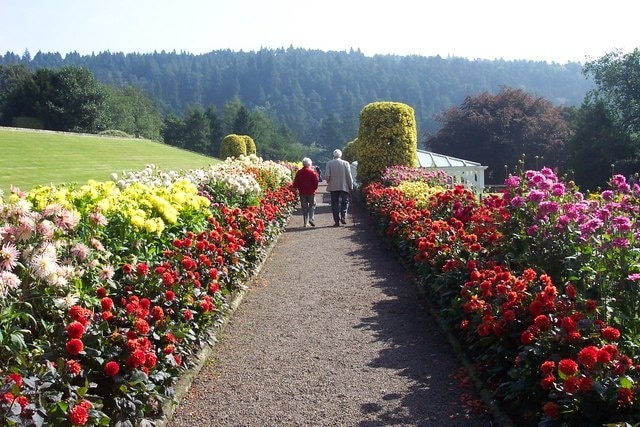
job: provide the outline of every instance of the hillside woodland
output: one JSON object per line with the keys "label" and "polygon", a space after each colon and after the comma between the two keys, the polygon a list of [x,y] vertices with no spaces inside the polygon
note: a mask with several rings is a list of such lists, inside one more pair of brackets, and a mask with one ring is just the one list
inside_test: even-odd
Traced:
{"label": "hillside woodland", "polygon": [[[212,155],[218,156],[220,141],[228,134],[248,135],[255,140],[259,154],[265,158],[294,160],[308,154],[323,162],[333,148],[343,146],[358,136],[359,114],[369,102],[392,101],[408,104],[415,110],[419,147],[426,148],[429,144],[451,154],[472,160],[481,147],[468,150],[457,147],[470,145],[453,139],[444,145],[433,139],[447,124],[447,118],[456,117],[450,110],[462,107],[476,96],[489,101],[495,95],[516,92],[553,108],[567,123],[552,143],[581,150],[580,141],[570,144],[572,135],[579,132],[578,123],[589,124],[580,113],[586,102],[590,107],[603,96],[593,96],[602,85],[612,85],[611,80],[594,80],[601,62],[559,64],[536,61],[474,60],[459,58],[384,55],[366,56],[359,51],[328,52],[291,48],[285,49],[265,49],[250,52],[223,50],[197,55],[185,52],[121,53],[104,52],[88,55],[39,52],[32,56],[28,51],[20,55],[9,52],[0,57],[0,107],[7,105],[17,81],[29,73],[53,87],[69,80],[59,79],[52,84],[48,76],[58,73],[81,74],[84,81],[90,81],[82,72],[69,70],[88,70],[95,81],[106,88],[105,102],[111,115],[94,124],[91,132],[116,129]],[[515,168],[514,158],[525,143],[518,140],[506,159],[500,158],[500,151],[493,152],[492,175],[498,182],[503,178],[505,167]],[[0,111],[0,124],[15,125],[15,118],[32,114],[26,105],[12,112],[4,108]],[[569,158],[580,158],[562,150],[562,158],[551,166],[564,168],[558,171],[578,175]],[[606,110],[590,110],[592,114],[608,114],[615,123],[617,114],[611,111],[612,102],[602,103]],[[612,52],[607,62],[620,62],[627,56]],[[24,95],[16,97],[31,106],[38,103]],[[629,150],[619,150],[621,156],[627,157],[628,166]],[[148,111],[152,107],[150,114],[137,114],[130,111]],[[143,123],[154,130],[138,130]],[[129,110],[129,119],[114,119],[125,114]],[[536,114],[536,108],[530,108],[524,114]]]}

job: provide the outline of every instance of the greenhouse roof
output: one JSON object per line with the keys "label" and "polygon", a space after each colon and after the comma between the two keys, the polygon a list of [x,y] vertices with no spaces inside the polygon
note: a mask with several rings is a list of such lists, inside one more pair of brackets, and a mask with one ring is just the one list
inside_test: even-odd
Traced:
{"label": "greenhouse roof", "polygon": [[417,152],[419,167],[436,167],[440,168],[453,167],[477,167],[482,165],[480,163],[453,157],[428,151],[418,149]]}

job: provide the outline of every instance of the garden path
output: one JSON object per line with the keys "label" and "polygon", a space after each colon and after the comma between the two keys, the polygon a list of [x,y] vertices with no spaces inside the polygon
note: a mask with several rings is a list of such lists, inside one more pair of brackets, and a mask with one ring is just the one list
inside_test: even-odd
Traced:
{"label": "garden path", "polygon": [[437,325],[420,302],[417,288],[391,252],[380,244],[380,239],[361,210],[350,216],[347,226],[333,227],[328,194],[322,185],[317,196],[316,227],[303,228],[299,209],[291,219],[242,301],[229,320],[211,354],[174,411],[167,427],[218,426],[457,426],[475,427],[500,425],[484,410],[468,403],[478,402],[478,395],[464,375],[461,363]]}

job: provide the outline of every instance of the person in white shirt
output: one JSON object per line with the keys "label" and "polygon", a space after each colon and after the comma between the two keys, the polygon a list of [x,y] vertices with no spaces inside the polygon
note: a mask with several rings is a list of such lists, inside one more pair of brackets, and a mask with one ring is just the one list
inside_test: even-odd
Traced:
{"label": "person in white shirt", "polygon": [[350,164],[346,161],[341,159],[342,154],[341,150],[337,149],[333,151],[333,159],[327,162],[324,179],[327,183],[327,190],[331,195],[331,203],[334,222],[335,227],[340,226],[340,223],[346,224],[346,215],[348,210],[350,198],[350,194],[353,188],[353,181]]}

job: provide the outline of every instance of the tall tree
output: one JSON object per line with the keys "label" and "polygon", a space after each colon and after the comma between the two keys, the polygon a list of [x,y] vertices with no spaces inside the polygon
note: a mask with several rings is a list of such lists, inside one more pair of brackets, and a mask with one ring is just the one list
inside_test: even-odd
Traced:
{"label": "tall tree", "polygon": [[11,95],[21,87],[26,81],[31,80],[31,73],[24,64],[17,64],[15,65],[8,65],[4,66],[0,65],[0,124],[6,125],[10,125],[11,112],[6,111],[7,106],[7,102]]}
{"label": "tall tree", "polygon": [[128,85],[123,87],[118,87],[108,86],[105,88],[108,94],[108,119],[107,126],[112,129],[120,130],[136,137],[140,137],[158,141],[162,140],[161,134],[162,118],[158,109],[148,95],[140,89],[133,86]]}
{"label": "tall tree", "polygon": [[209,122],[210,134],[209,150],[208,154],[212,156],[217,157],[219,153],[220,149],[220,143],[222,139],[226,135],[223,122],[218,113],[214,105],[210,105],[207,109],[205,113],[207,118]]}
{"label": "tall tree", "polygon": [[597,97],[603,101],[610,110],[615,123],[622,128],[621,130],[631,133],[640,133],[640,50],[636,49],[632,52],[624,54],[620,50],[608,53],[596,60],[587,62],[584,67],[585,74],[592,75],[597,87],[593,91]]}
{"label": "tall tree", "polygon": [[162,137],[165,143],[177,147],[185,147],[186,127],[182,118],[170,112],[163,120]]}
{"label": "tall tree", "polygon": [[596,99],[587,99],[579,111],[575,126],[575,133],[570,140],[568,146],[568,164],[569,176],[584,190],[594,190],[598,188],[603,188],[613,172],[627,174],[633,173],[628,166],[636,157],[632,148],[629,135],[616,126],[614,118],[603,101]]}
{"label": "tall tree", "polygon": [[197,106],[189,109],[186,113],[184,121],[185,123],[184,148],[201,153],[206,153],[210,152],[209,148],[210,142],[210,136],[211,132],[208,118],[201,106]]}
{"label": "tall tree", "polygon": [[527,162],[524,167],[535,168],[544,166],[561,167],[565,159],[564,148],[572,132],[563,116],[563,112],[549,101],[541,97],[534,96],[519,89],[503,88],[497,95],[486,92],[465,98],[461,106],[447,109],[438,119],[442,126],[435,136],[430,136],[425,145],[430,149],[440,153],[478,162],[488,167],[487,174],[487,182],[500,183],[505,176],[504,167],[514,168],[524,156]]}

